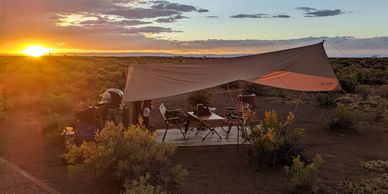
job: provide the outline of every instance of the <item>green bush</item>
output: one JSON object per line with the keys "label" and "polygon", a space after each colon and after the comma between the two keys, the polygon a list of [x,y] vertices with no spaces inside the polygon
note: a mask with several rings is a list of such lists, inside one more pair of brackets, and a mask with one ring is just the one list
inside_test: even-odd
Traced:
{"label": "green bush", "polygon": [[74,104],[72,95],[67,93],[62,93],[64,94],[53,95],[55,94],[49,94],[41,100],[41,109],[43,114],[58,113],[70,113]]}
{"label": "green bush", "polygon": [[41,122],[43,131],[45,133],[52,131],[54,129],[63,129],[68,122],[68,119],[64,116],[60,114],[56,113],[51,114],[45,115],[44,115],[40,117]]}
{"label": "green bush", "polygon": [[207,106],[209,106],[212,95],[208,90],[199,90],[201,91],[192,92],[188,98],[188,102],[190,106],[191,107],[196,108],[197,104],[203,104]]}
{"label": "green bush", "polygon": [[299,193],[297,194],[306,193],[313,193],[314,186],[317,182],[319,177],[319,170],[321,166],[324,162],[320,155],[316,155],[311,163],[307,165],[302,161],[301,161],[299,156],[293,159],[293,162],[291,167],[285,167],[285,171],[287,175],[291,177],[292,188],[294,193]]}
{"label": "green bush", "polygon": [[150,183],[150,176],[148,172],[145,176],[142,176],[137,179],[136,179],[129,183],[124,184],[125,190],[122,194],[167,194],[167,191],[165,190],[160,186],[155,186],[151,184]]}
{"label": "green bush", "polygon": [[[292,164],[292,159],[298,155],[302,155],[302,149],[300,145],[304,135],[304,130],[300,128],[289,129],[289,126],[294,122],[294,115],[290,112],[287,119],[285,122],[279,122],[276,111],[266,111],[263,120],[259,121],[259,123],[255,113],[246,113],[245,123],[251,127],[251,134],[245,138],[252,143],[249,152],[250,160],[254,165],[276,167]],[[252,120],[261,124],[252,124]]]}
{"label": "green bush", "polygon": [[362,95],[360,96],[364,99],[368,98],[366,97],[371,94],[371,90],[372,91],[370,86],[368,85],[367,85],[361,84],[363,85],[358,85],[356,88],[355,92],[360,95]]}
{"label": "green bush", "polygon": [[57,113],[53,113],[55,114],[44,115],[40,117],[41,122],[42,126],[42,129],[46,142],[51,145],[64,146],[64,138],[62,135],[63,130],[66,126],[70,125],[70,117],[68,117],[61,115]]}
{"label": "green bush", "polygon": [[337,105],[337,100],[338,94],[333,92],[330,92],[326,93],[318,93],[315,95],[317,102],[318,100],[319,105],[323,106],[332,107]]}
{"label": "green bush", "polygon": [[339,76],[339,81],[343,90],[349,93],[350,93],[354,92],[356,88],[359,83],[358,82],[357,75],[353,74],[346,74],[348,75],[344,75],[340,77]]}
{"label": "green bush", "polygon": [[378,102],[376,109],[373,115],[373,121],[378,122],[383,121],[381,122],[388,123],[388,100],[386,99],[380,99]]}
{"label": "green bush", "polygon": [[377,95],[383,98],[388,98],[388,85],[384,85],[380,86],[378,89],[377,87],[376,94]]}
{"label": "green bush", "polygon": [[357,129],[354,127],[356,127],[361,117],[359,111],[355,110],[352,109],[347,106],[343,105],[340,105],[336,107],[335,112],[335,117],[329,123],[329,128],[333,130],[353,131]]}
{"label": "green bush", "polygon": [[[147,182],[146,190],[150,189],[147,185],[153,185],[152,189],[160,187],[164,189],[170,189],[175,185],[180,183],[187,172],[182,167],[169,168],[169,161],[175,151],[175,146],[171,144],[160,143],[156,141],[155,134],[150,132],[140,125],[132,126],[126,129],[122,125],[116,126],[112,123],[108,123],[106,127],[97,133],[95,138],[95,142],[85,142],[80,146],[69,145],[68,152],[63,155],[64,160],[68,163],[71,171],[78,172],[83,169],[93,173],[96,180],[100,182],[110,181],[118,183],[121,187],[125,183],[137,183],[134,185],[139,185],[139,178],[143,176],[142,180]],[[177,176],[171,176],[171,173]],[[147,178],[147,174],[151,175]]]}
{"label": "green bush", "polygon": [[343,193],[348,194],[383,194],[388,193],[388,176],[387,174],[378,175],[378,176],[374,178],[365,179],[367,178],[362,178],[359,182],[355,183],[349,182],[345,182],[343,185]]}

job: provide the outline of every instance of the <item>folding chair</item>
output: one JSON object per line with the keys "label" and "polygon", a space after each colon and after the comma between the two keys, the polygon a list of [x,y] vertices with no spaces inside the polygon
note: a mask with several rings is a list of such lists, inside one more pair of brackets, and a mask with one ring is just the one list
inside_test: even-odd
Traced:
{"label": "folding chair", "polygon": [[[227,111],[226,110],[225,118],[227,118],[228,126],[229,124],[228,129],[226,132],[226,139],[229,137],[231,130],[234,124],[235,125],[236,125],[238,134],[239,137],[239,132],[240,130],[244,131],[245,129],[243,125],[243,113],[240,111],[235,107],[226,107]],[[235,123],[236,121],[236,124]]]}
{"label": "folding chair", "polygon": [[180,109],[170,110],[163,104],[165,103],[161,103],[159,107],[159,110],[161,115],[165,122],[166,126],[165,132],[163,137],[162,142],[164,142],[167,132],[171,124],[173,125],[175,124],[182,134],[185,140],[186,140],[186,135],[188,126],[188,122],[185,118],[184,124],[185,122],[185,131],[184,133],[179,125],[180,124],[182,124],[182,118],[177,116],[175,116],[177,112],[180,112]]}

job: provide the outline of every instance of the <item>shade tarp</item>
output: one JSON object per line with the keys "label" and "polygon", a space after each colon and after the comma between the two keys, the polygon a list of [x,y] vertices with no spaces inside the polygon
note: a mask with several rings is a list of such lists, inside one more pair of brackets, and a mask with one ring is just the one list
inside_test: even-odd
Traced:
{"label": "shade tarp", "polygon": [[238,80],[243,80],[259,84],[280,88],[302,91],[330,91],[339,88],[339,83],[330,64],[322,43],[312,45],[262,54],[253,55],[231,58],[224,58],[184,62],[177,62],[165,64],[138,64],[129,66],[123,102],[131,102],[177,95],[208,88]]}

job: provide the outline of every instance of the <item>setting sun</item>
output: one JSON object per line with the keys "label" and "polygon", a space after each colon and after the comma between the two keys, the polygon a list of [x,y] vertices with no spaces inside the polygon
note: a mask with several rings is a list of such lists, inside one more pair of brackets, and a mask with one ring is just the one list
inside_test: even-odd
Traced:
{"label": "setting sun", "polygon": [[48,48],[41,46],[33,45],[35,46],[29,46],[21,52],[23,53],[23,54],[34,57],[39,57],[44,55],[48,53],[53,50],[52,48]]}

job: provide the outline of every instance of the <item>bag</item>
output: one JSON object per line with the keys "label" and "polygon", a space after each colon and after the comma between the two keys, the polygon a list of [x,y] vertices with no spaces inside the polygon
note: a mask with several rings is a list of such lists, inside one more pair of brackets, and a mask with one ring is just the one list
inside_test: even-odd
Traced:
{"label": "bag", "polygon": [[194,112],[194,115],[199,116],[210,116],[211,114],[211,112],[208,107],[202,104],[197,104],[197,108]]}

